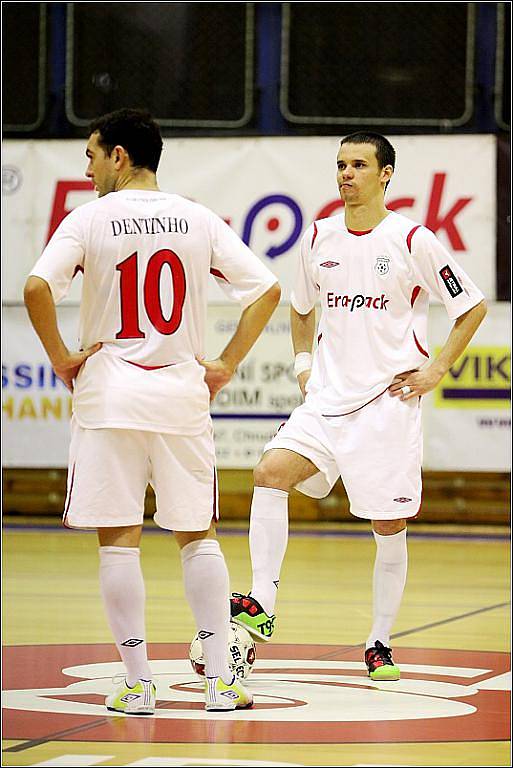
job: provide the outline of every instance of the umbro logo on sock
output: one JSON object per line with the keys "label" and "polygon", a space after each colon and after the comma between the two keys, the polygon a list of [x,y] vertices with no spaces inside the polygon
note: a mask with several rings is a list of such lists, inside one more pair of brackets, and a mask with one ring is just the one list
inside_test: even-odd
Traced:
{"label": "umbro logo on sock", "polygon": [[215,633],[202,630],[198,633],[198,637],[200,640],[204,640],[214,635]]}
{"label": "umbro logo on sock", "polygon": [[144,642],[144,640],[135,638],[131,638],[120,644],[123,646],[128,647],[135,647],[139,645]]}

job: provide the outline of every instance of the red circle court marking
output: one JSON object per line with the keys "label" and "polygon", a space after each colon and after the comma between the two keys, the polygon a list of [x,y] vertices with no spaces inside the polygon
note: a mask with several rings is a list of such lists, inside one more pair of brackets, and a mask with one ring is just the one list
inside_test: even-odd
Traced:
{"label": "red circle court marking", "polygon": [[[4,708],[3,739],[19,740],[50,739],[59,732],[91,725],[63,738],[68,741],[143,742],[290,743],[355,743],[483,741],[509,740],[509,691],[483,690],[474,695],[457,697],[454,701],[464,701],[476,708],[476,712],[463,716],[402,721],[332,722],[273,722],[271,708],[268,721],[250,721],[194,720],[89,716],[8,709]],[[65,667],[119,660],[112,645],[63,645],[13,646],[4,648],[4,690],[59,687],[68,685],[75,679],[60,672]],[[509,671],[509,653],[401,648],[396,650],[397,663],[444,666],[484,668],[492,671],[475,678],[457,678],[432,674],[430,678],[439,681],[473,685]],[[258,647],[257,655],[261,666],[264,659],[284,659],[283,670],[287,668],[286,660],[361,661],[361,649],[343,646],[274,644]],[[155,644],[150,646],[150,659],[187,659],[188,644]],[[405,672],[403,678],[418,678],[420,675]],[[98,702],[100,697],[93,695],[89,700]],[[73,699],[70,692],[60,698]]]}

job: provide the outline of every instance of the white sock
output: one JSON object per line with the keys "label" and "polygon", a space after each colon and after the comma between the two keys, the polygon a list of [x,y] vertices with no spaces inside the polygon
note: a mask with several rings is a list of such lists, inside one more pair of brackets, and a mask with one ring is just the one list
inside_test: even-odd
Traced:
{"label": "white sock", "polygon": [[181,551],[185,591],[186,597],[192,610],[200,637],[205,661],[205,675],[209,677],[220,676],[228,685],[234,677],[228,666],[229,623],[230,621],[229,586],[229,577],[224,557],[217,540],[211,539],[203,539],[191,542],[183,547]]}
{"label": "white sock", "polygon": [[288,492],[282,490],[263,487],[255,487],[252,500],[249,533],[249,543],[253,575],[251,594],[262,606],[268,615],[273,615],[279,583],[280,572],[288,541]]}
{"label": "white sock", "polygon": [[377,639],[389,648],[391,630],[399,610],[406,581],[407,567],[407,545],[405,529],[396,534],[390,535],[380,535],[373,532],[377,547],[373,581],[373,625],[366,644],[366,648],[374,646]]}
{"label": "white sock", "polygon": [[136,548],[107,546],[99,548],[100,562],[100,584],[105,610],[118,651],[126,668],[126,683],[132,688],[139,679],[151,679],[151,672],[148,664],[145,627],[145,588],[140,563],[140,549]]}

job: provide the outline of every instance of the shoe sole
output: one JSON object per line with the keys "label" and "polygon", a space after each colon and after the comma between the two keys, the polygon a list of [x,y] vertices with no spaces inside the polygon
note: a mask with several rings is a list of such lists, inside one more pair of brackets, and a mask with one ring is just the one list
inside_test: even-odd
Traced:
{"label": "shoe sole", "polygon": [[243,621],[233,617],[231,617],[231,621],[247,630],[256,642],[262,642],[267,643],[273,638],[264,636],[257,630],[247,624]]}
{"label": "shoe sole", "polygon": [[153,715],[155,712],[155,710],[134,710],[128,711],[107,706],[107,711],[115,712],[120,714],[133,715]]}
{"label": "shoe sole", "polygon": [[375,676],[375,673],[369,673],[369,677],[374,681],[383,682],[392,681],[396,681],[400,680],[400,672],[397,672],[392,675],[386,676]]}
{"label": "shoe sole", "polygon": [[247,704],[233,707],[224,707],[217,705],[211,706],[213,705],[205,705],[205,711],[221,712],[234,711],[240,709],[248,709],[253,707],[253,700]]}

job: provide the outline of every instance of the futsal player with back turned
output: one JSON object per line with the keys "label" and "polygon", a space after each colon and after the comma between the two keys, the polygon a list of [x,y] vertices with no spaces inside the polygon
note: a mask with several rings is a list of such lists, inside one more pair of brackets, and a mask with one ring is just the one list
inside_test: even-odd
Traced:
{"label": "futsal player with back turned", "polygon": [[[145,590],[139,551],[147,483],[154,487],[156,499],[155,521],[161,528],[172,531],[180,549],[186,597],[194,615],[205,658],[205,709],[220,711],[252,706],[252,697],[228,668],[229,584],[226,564],[215,533],[218,505],[213,431],[209,409],[210,400],[227,383],[264,328],[281,295],[275,277],[220,218],[201,205],[159,189],[156,176],[163,145],[159,127],[149,115],[138,110],[120,110],[93,121],[86,149],[88,178],[94,183],[99,198],[75,209],[61,223],[31,272],[25,287],[25,301],[33,325],[42,342],[55,371],[73,393],[73,413],[64,524],[72,528],[97,529],[99,544],[100,586],[107,617],[127,674],[106,701],[107,709],[127,714],[154,714],[157,693],[147,656],[145,617]],[[217,359],[204,361],[209,279],[212,274],[231,299],[238,301],[243,311],[233,336]],[[61,337],[54,306],[66,296],[77,271],[83,272],[79,352],[69,351]]]}

